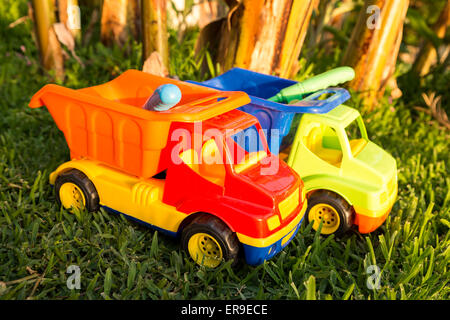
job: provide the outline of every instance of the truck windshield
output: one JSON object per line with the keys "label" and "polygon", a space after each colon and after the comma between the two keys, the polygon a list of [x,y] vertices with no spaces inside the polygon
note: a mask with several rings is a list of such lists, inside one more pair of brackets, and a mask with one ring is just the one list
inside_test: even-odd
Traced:
{"label": "truck windshield", "polygon": [[226,139],[226,143],[230,160],[235,172],[239,173],[259,163],[262,159],[268,156],[267,144],[262,136],[263,133],[259,131],[255,125],[254,125],[228,136]]}
{"label": "truck windshield", "polygon": [[350,147],[352,155],[355,156],[361,151],[368,142],[368,138],[366,130],[361,116],[360,116],[350,123],[345,129],[349,142]]}

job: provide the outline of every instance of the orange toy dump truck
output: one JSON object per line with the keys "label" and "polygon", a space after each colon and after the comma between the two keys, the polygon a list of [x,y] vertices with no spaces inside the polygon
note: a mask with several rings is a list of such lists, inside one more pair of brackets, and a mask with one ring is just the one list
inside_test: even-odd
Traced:
{"label": "orange toy dump truck", "polygon": [[[250,102],[249,96],[241,92],[225,92],[175,80],[155,76],[134,70],[129,70],[110,82],[97,86],[74,90],[55,85],[47,85],[35,94],[30,103],[31,108],[46,106],[65,137],[70,150],[71,160],[58,167],[50,176],[50,183],[54,184],[57,200],[67,209],[79,208],[94,211],[102,207],[121,213],[173,236],[180,236],[182,245],[196,262],[214,268],[223,260],[236,260],[239,251],[243,251],[247,263],[256,265],[273,256],[289,243],[299,229],[306,207],[305,191],[299,176],[281,160],[270,152],[258,121],[253,116],[235,109]],[[160,85],[170,83],[177,85],[183,94],[181,100],[174,108],[159,112],[141,109],[144,103]],[[278,169],[267,175],[264,170],[274,165]],[[249,148],[250,142],[256,142],[255,147]]]}

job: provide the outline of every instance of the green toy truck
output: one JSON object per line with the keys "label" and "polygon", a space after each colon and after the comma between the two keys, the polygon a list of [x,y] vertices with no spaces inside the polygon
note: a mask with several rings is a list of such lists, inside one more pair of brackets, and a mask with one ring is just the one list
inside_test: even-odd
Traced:
{"label": "green toy truck", "polygon": [[309,221],[314,220],[313,228],[318,229],[320,221],[323,221],[321,234],[344,233],[354,224],[358,226],[359,232],[364,233],[372,232],[385,221],[396,199],[397,193],[397,172],[395,159],[384,150],[369,140],[363,121],[358,111],[344,105],[339,106],[325,114],[304,114],[301,119],[287,162],[302,178],[308,193],[309,203],[307,215]]}
{"label": "green toy truck", "polygon": [[[257,117],[266,134],[272,154],[280,152],[280,157],[286,159],[288,164],[300,175],[305,184],[309,203],[306,216],[309,221],[314,221],[313,227],[316,231],[320,228],[322,234],[343,234],[355,224],[360,233],[369,233],[378,228],[386,219],[396,199],[397,193],[397,171],[395,159],[384,150],[369,140],[364,123],[358,111],[343,104],[351,95],[343,88],[328,88],[353,79],[355,71],[348,67],[341,67],[300,82],[275,77],[237,68],[232,69],[218,77],[206,81],[200,84],[222,90],[247,92],[252,102],[240,108]],[[293,143],[286,145],[284,138],[289,132],[294,115],[298,113],[302,114]],[[330,95],[325,99],[321,98],[326,95]]]}

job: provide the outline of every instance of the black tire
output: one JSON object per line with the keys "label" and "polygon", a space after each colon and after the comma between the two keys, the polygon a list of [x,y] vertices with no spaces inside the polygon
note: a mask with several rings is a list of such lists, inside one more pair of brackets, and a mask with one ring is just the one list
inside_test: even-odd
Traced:
{"label": "black tire", "polygon": [[309,224],[310,220],[309,215],[311,209],[315,206],[319,204],[325,204],[330,206],[334,208],[337,213],[339,217],[339,225],[336,231],[332,232],[337,236],[341,236],[347,232],[353,226],[354,216],[354,211],[351,205],[336,193],[326,190],[320,190],[315,192],[309,197],[308,202],[308,206],[307,210],[305,214]]}
{"label": "black tire", "polygon": [[188,253],[191,258],[199,264],[202,264],[202,261],[197,261],[189,251],[189,242],[194,235],[201,233],[205,233],[211,236],[220,246],[222,253],[222,260],[226,261],[233,260],[232,265],[236,264],[238,260],[239,244],[236,234],[231,231],[226,224],[216,217],[207,214],[203,214],[196,217],[182,230],[181,241],[182,248]]}
{"label": "black tire", "polygon": [[88,212],[99,211],[99,198],[98,193],[94,185],[88,178],[84,173],[76,169],[71,169],[58,176],[55,182],[55,193],[58,204],[62,205],[60,197],[60,190],[61,186],[65,183],[72,183],[76,185],[82,192],[84,196],[85,202],[85,207]]}

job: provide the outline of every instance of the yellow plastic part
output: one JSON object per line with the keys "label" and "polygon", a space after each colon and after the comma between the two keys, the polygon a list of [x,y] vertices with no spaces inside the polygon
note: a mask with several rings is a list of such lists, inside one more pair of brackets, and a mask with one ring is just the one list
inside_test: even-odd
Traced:
{"label": "yellow plastic part", "polygon": [[225,181],[225,174],[226,176],[225,168],[222,162],[224,162],[218,157],[216,152],[219,152],[215,141],[212,139],[206,142],[203,146],[201,155],[202,157],[201,161],[199,160],[198,153],[193,149],[189,149],[180,153],[180,157],[184,163],[190,167],[194,171],[204,178],[218,185],[223,186]]}
{"label": "yellow plastic part", "polygon": [[202,159],[201,163],[199,167],[200,175],[214,183],[223,186],[225,182],[225,177],[226,173],[225,168],[223,163],[223,159],[221,155],[217,145],[214,139],[210,139],[203,144],[202,151]]}
{"label": "yellow plastic part", "polygon": [[338,150],[322,148],[321,146],[318,146],[315,150],[314,152],[317,156],[331,164],[337,166],[339,166],[342,160],[342,151]]}
{"label": "yellow plastic part", "polygon": [[283,246],[287,243],[286,242],[290,240],[292,236],[296,229],[294,228],[290,233],[283,238],[281,242],[281,246]]}
{"label": "yellow plastic part", "polygon": [[342,151],[337,149],[325,148],[323,146],[323,127],[317,127],[312,129],[308,136],[306,138],[305,145],[316,155],[323,160],[338,167],[342,160]]}
{"label": "yellow plastic part", "polygon": [[314,220],[313,229],[318,231],[321,220],[323,223],[321,231],[321,234],[326,234],[326,235],[334,233],[339,227],[340,221],[339,215],[335,209],[331,206],[323,203],[319,203],[312,207],[309,212],[308,216],[309,222]]}
{"label": "yellow plastic part", "polygon": [[207,267],[214,268],[218,266],[221,262],[223,258],[222,250],[215,238],[210,235],[206,233],[196,233],[189,239],[188,244],[188,250],[191,258],[199,264]]}
{"label": "yellow plastic part", "polygon": [[189,215],[179,211],[175,207],[162,203],[165,181],[160,179],[141,179],[109,167],[98,162],[82,159],[84,160],[73,160],[65,163],[58,167],[50,176],[50,183],[54,184],[58,175],[70,169],[76,169],[82,171],[93,183],[98,193],[101,206],[105,206],[162,229],[172,232],[177,232],[181,222]]}
{"label": "yellow plastic part", "polygon": [[271,231],[275,229],[279,226],[280,226],[280,220],[278,216],[279,215],[275,215],[267,219],[267,220],[268,229]]}
{"label": "yellow plastic part", "polygon": [[59,197],[62,205],[65,209],[69,209],[73,208],[82,209],[86,206],[86,201],[84,195],[81,189],[75,184],[70,182],[65,182],[67,183],[62,184],[59,191]]}
{"label": "yellow plastic part", "polygon": [[193,170],[197,172],[198,172],[198,162],[199,164],[198,156],[197,152],[193,149],[189,149],[183,152],[179,155],[182,161],[187,165]]}
{"label": "yellow plastic part", "polygon": [[279,204],[279,209],[282,219],[284,219],[288,217],[295,209],[298,206],[299,202],[299,189],[296,189],[294,192],[281,202]]}
{"label": "yellow plastic part", "polygon": [[259,162],[259,161],[267,156],[267,153],[264,151],[257,151],[259,152],[254,152],[248,153],[245,157],[242,162],[234,166],[234,169],[236,173],[240,173],[249,168],[255,164]]}
{"label": "yellow plastic part", "polygon": [[355,157],[360,153],[367,144],[367,141],[364,139],[354,139],[349,141],[350,146],[352,155]]}
{"label": "yellow plastic part", "polygon": [[319,126],[315,128],[311,129],[310,133],[308,135],[305,139],[305,144],[307,148],[311,150],[315,148],[316,145],[320,143],[321,145],[322,137],[322,131]]}

